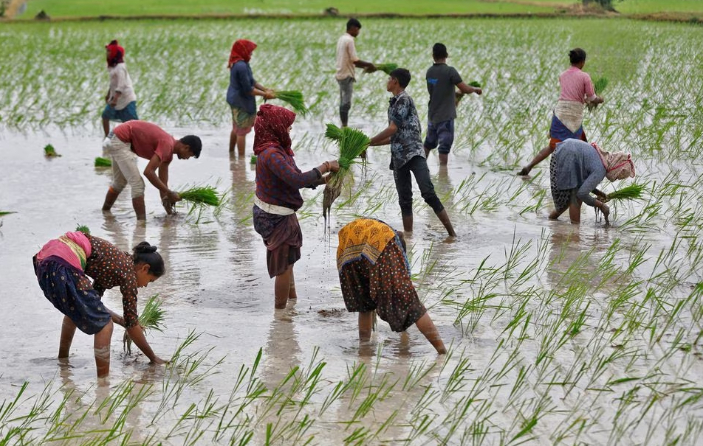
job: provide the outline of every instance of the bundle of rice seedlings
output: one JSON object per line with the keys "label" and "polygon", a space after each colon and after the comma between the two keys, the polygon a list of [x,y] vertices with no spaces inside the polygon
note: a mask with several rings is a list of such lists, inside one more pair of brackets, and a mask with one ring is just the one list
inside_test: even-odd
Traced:
{"label": "bundle of rice seedlings", "polygon": [[382,71],[387,74],[390,75],[390,73],[394,70],[398,68],[398,64],[392,63],[383,63],[381,64],[374,64],[377,70]]}
{"label": "bundle of rice seedlings", "polygon": [[477,81],[473,81],[468,84],[468,85],[475,88],[482,88],[480,83]]}
{"label": "bundle of rice seedlings", "polygon": [[[149,298],[142,312],[139,317],[139,323],[142,327],[145,333],[149,330],[163,331],[162,323],[164,318],[165,312],[161,307],[161,301],[156,294]],[[131,347],[132,341],[127,332],[125,331],[123,338],[123,349],[127,351],[128,354],[131,354]]]}
{"label": "bundle of rice seedlings", "polygon": [[256,155],[252,155],[250,159],[250,164],[255,165],[257,162],[257,157]]}
{"label": "bundle of rice seedlings", "polygon": [[276,99],[279,99],[291,105],[295,111],[304,115],[308,112],[308,110],[304,103],[304,100],[302,92],[293,90],[287,91],[275,91],[274,94]]}
{"label": "bundle of rice seedlings", "polygon": [[112,163],[110,159],[101,157],[96,157],[95,159],[94,166],[97,167],[111,167]]}
{"label": "bundle of rice seedlings", "polygon": [[0,216],[3,216],[15,213],[17,212],[11,211],[0,211]]}
{"label": "bundle of rice seedlings", "polygon": [[[594,90],[597,95],[601,95],[607,86],[609,82],[606,77],[601,77],[594,82]],[[598,106],[598,104],[587,103],[587,110],[591,111],[595,110]]]}
{"label": "bundle of rice seedlings", "polygon": [[211,186],[207,186],[203,187],[194,187],[181,192],[177,192],[181,199],[197,205],[207,205],[216,207],[220,205],[220,199],[215,188]]}
{"label": "bundle of rice seedlings", "polygon": [[50,144],[47,144],[44,148],[45,156],[48,157],[59,157],[62,155],[60,155],[56,152],[54,147]]}
{"label": "bundle of rice seedlings", "polygon": [[85,225],[79,225],[76,227],[76,231],[84,233],[86,235],[90,235],[90,229]]}
{"label": "bundle of rice seedlings", "polygon": [[[458,105],[461,100],[464,96],[464,94],[460,92],[456,92],[455,95],[455,105]],[[470,86],[476,88],[482,88],[480,83],[476,81],[473,81],[467,84]]]}
{"label": "bundle of rice seedlings", "polygon": [[638,184],[633,184],[631,185],[607,194],[607,200],[610,201],[616,200],[620,201],[627,200],[638,200],[643,198],[644,185]]}
{"label": "bundle of rice seedlings", "polygon": [[342,138],[342,129],[337,126],[334,124],[328,124],[327,123],[326,128],[325,136],[330,139],[338,141]]}
{"label": "bundle of rice seedlings", "polygon": [[[350,168],[354,161],[368,146],[370,140],[363,132],[346,127],[341,130],[341,137],[337,139],[340,149],[340,155],[338,160],[340,167],[339,171],[331,174],[330,178],[325,187],[323,194],[323,215],[326,220],[329,215],[332,204],[340,194],[346,178],[350,172]],[[328,131],[331,127],[328,124]]]}

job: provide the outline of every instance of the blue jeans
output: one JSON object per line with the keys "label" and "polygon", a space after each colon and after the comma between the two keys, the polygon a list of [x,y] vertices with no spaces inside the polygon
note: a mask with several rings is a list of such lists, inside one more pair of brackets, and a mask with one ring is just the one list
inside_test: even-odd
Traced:
{"label": "blue jeans", "polygon": [[434,124],[428,120],[427,133],[424,143],[424,147],[431,150],[439,146],[438,151],[441,154],[449,154],[454,141],[454,119],[449,119],[451,120],[444,121]]}
{"label": "blue jeans", "polygon": [[421,192],[422,197],[435,213],[441,212],[444,208],[441,202],[435,193],[433,183],[431,182],[429,170],[425,158],[419,155],[414,157],[399,168],[394,170],[394,178],[399,199],[399,204],[401,208],[401,212],[403,216],[412,216],[412,198],[413,196],[411,178],[411,171]]}

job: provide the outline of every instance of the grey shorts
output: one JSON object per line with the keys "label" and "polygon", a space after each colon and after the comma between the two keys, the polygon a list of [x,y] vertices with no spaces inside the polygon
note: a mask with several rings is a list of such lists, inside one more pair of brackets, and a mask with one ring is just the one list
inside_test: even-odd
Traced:
{"label": "grey shorts", "polygon": [[340,108],[347,108],[347,112],[351,105],[353,89],[353,84],[356,80],[352,77],[348,77],[342,80],[337,80],[340,87]]}

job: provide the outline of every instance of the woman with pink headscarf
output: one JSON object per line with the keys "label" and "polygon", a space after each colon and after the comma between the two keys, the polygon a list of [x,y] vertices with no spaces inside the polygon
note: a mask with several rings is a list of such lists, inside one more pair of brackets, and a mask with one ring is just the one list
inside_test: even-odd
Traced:
{"label": "woman with pink headscarf", "polygon": [[239,156],[244,156],[246,143],[246,135],[250,133],[256,118],[256,105],[255,96],[262,96],[267,99],[274,99],[273,91],[264,87],[255,80],[249,63],[253,53],[257,46],[253,41],[241,39],[234,42],[229,59],[228,66],[230,73],[230,81],[227,93],[227,101],[231,108],[232,114],[233,127],[230,135],[229,152],[233,152],[236,143]]}
{"label": "woman with pink headscarf", "polygon": [[299,190],[306,187],[313,188],[324,183],[329,176],[324,174],[339,171],[339,165],[336,160],[324,162],[315,168],[303,173],[296,165],[289,132],[295,119],[295,113],[287,109],[269,104],[265,104],[260,107],[255,124],[254,152],[257,156],[256,171],[256,193],[254,198],[253,215],[254,228],[262,237],[267,249],[267,265],[270,278],[275,277],[275,308],[280,309],[286,308],[287,300],[297,298],[294,282],[293,265],[301,258],[302,234],[295,212],[304,204]]}
{"label": "woman with pink headscarf", "polygon": [[108,136],[110,130],[109,121],[115,121],[126,122],[132,120],[139,120],[136,107],[136,96],[133,89],[132,82],[124,62],[125,49],[119,45],[117,40],[113,40],[105,47],[106,51],[107,67],[110,79],[110,86],[105,98],[106,105],[102,114],[102,120],[105,137]]}
{"label": "woman with pink headscarf", "polygon": [[[571,222],[575,224],[580,223],[580,211],[582,203],[600,209],[608,223],[609,208],[605,203],[606,195],[596,188],[604,178],[613,181],[620,180],[635,176],[635,168],[629,153],[621,152],[608,153],[604,151],[594,143],[589,143],[575,139],[568,139],[556,145],[556,149],[550,163],[550,176],[551,190],[555,208],[548,217],[556,220],[568,207]],[[592,197],[591,193],[595,194],[597,198]]]}

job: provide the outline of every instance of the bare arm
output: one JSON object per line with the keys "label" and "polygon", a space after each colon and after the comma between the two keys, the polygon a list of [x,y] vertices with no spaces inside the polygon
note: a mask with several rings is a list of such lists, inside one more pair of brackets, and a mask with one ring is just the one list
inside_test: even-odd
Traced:
{"label": "bare arm", "polygon": [[482,90],[481,88],[473,87],[468,85],[463,82],[459,82],[456,86],[463,94],[468,94],[477,93],[475,94],[480,95],[482,94]]}
{"label": "bare arm", "polygon": [[374,146],[385,145],[390,143],[390,139],[398,130],[397,126],[394,122],[390,122],[389,126],[371,139],[369,146]]}
{"label": "bare arm", "polygon": [[155,355],[155,354],[146,339],[142,328],[138,323],[126,330],[129,336],[135,344],[149,359],[153,363],[159,364],[163,364],[167,362]]}
{"label": "bare arm", "polygon": [[[167,185],[168,175],[168,163],[162,163],[158,155],[154,155],[150,160],[143,173],[150,183],[160,191],[162,197],[167,197],[172,202],[180,201],[180,198],[177,193],[170,191]],[[166,183],[161,180],[162,175],[166,179]],[[156,169],[159,168],[159,173],[157,176]]]}

